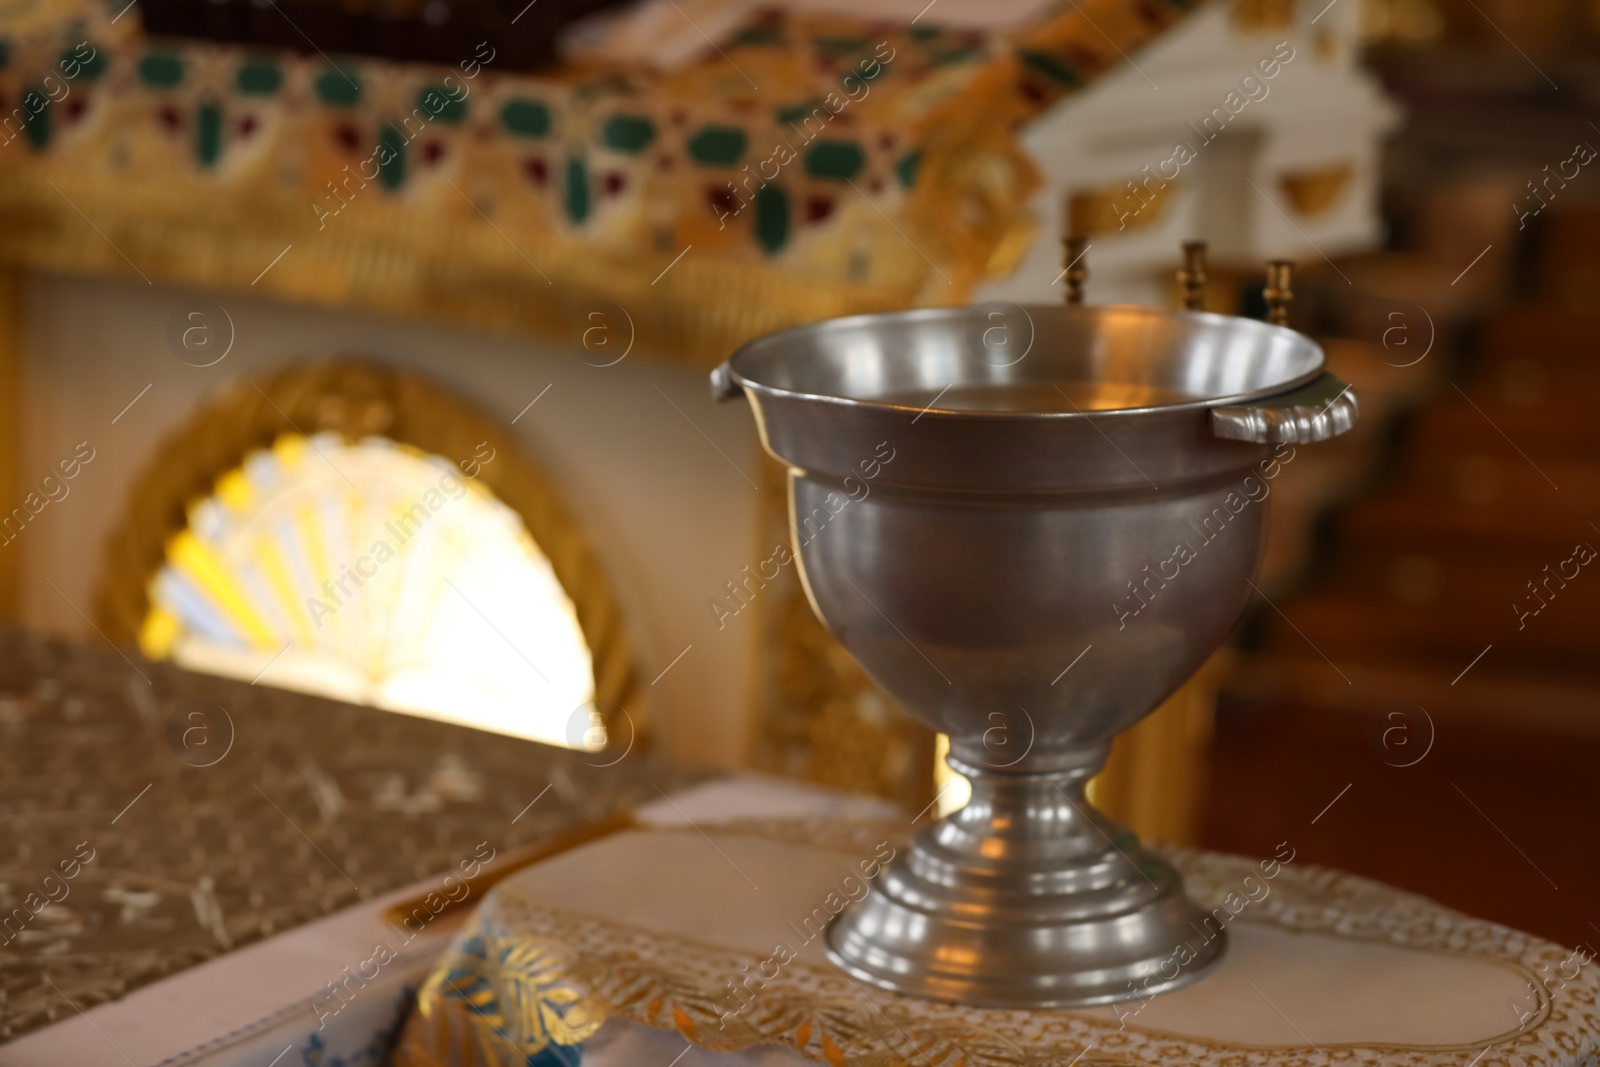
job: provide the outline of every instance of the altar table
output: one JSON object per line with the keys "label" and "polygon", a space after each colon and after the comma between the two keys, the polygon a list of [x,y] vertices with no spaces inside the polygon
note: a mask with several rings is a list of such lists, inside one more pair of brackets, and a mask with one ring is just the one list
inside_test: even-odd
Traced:
{"label": "altar table", "polygon": [[[815,1063],[926,1067],[1159,1063],[1217,1067],[1595,1067],[1600,1036],[1600,982],[1588,956],[1366,880],[1307,865],[1287,847],[1269,861],[1187,850],[1168,851],[1197,901],[1226,908],[1230,892],[1247,900],[1226,924],[1229,952],[1213,973],[1173,994],[1085,1011],[1007,1012],[945,1006],[884,993],[852,980],[826,962],[814,933],[824,915],[870,883],[871,864],[921,826],[876,801],[748,775],[714,780],[641,806],[629,824],[511,875],[495,887],[444,947],[445,916],[337,1013],[322,984],[392,931],[384,918],[429,889],[424,882],[216,959],[0,1048],[3,1066],[133,1064],[142,1067],[326,1067],[511,1064],[521,1067],[774,1067]],[[196,1015],[213,1028],[203,1041],[194,1039]]]}

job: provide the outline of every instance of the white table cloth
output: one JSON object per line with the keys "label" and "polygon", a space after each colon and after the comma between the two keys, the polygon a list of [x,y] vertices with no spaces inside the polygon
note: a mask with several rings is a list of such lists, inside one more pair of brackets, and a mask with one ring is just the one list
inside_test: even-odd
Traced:
{"label": "white table cloth", "polygon": [[826,961],[816,929],[845,896],[858,895],[871,859],[905,847],[909,822],[832,813],[801,818],[762,816],[760,784],[720,786],[719,805],[681,802],[678,824],[630,828],[517,873],[491,892],[426,986],[395,1057],[401,1067],[487,1063],[618,1065],[681,1063],[881,1065],[1179,1063],[1205,1067],[1359,1065],[1363,1067],[1592,1066],[1600,1033],[1600,979],[1587,951],[1573,951],[1370,881],[1306,865],[1286,842],[1273,862],[1183,849],[1168,852],[1196,901],[1222,909],[1230,946],[1221,964],[1195,984],[1149,999],[1082,1011],[1002,1011],[951,1006],[886,993],[854,981]]}

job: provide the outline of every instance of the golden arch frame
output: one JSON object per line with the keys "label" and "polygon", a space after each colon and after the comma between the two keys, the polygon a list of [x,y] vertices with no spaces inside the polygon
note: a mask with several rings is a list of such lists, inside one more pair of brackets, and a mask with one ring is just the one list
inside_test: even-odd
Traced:
{"label": "golden arch frame", "polygon": [[239,467],[251,452],[270,447],[281,434],[335,432],[352,442],[378,435],[447,458],[472,456],[478,443],[488,441],[500,458],[481,469],[481,483],[520,516],[572,602],[593,659],[596,704],[613,738],[619,737],[614,719],[625,713],[631,723],[624,741],[641,725],[633,706],[637,691],[631,641],[609,583],[586,538],[540,469],[522,453],[502,423],[478,412],[441,384],[354,355],[313,360],[284,367],[262,383],[240,382],[206,404],[163,441],[133,484],[121,518],[106,547],[96,606],[102,627],[118,643],[133,644],[150,607],[148,586],[165,561],[167,542],[187,526],[189,505],[213,493],[218,477]]}

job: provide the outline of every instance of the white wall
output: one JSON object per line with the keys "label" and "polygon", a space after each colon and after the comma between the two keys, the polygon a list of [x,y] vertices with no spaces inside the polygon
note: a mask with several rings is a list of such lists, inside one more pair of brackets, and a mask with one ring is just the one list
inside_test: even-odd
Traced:
{"label": "white wall", "polygon": [[[174,356],[166,341],[168,317],[198,294],[170,287],[33,275],[23,284],[24,334],[21,388],[23,491],[86,439],[97,451],[63,500],[49,505],[2,551],[21,552],[21,614],[28,625],[98,639],[79,610],[91,617],[105,543],[122,510],[128,487],[164,438],[212,395],[231,383],[261,378],[286,361],[339,353],[368,355],[441,381],[483,410],[508,422],[548,384],[549,392],[511,428],[531,457],[542,464],[590,535],[630,621],[654,736],[665,756],[692,766],[737,766],[748,746],[753,627],[731,625],[718,633],[705,603],[754,556],[757,493],[729,461],[759,482],[754,422],[745,404],[712,404],[704,372],[636,352],[605,370],[587,365],[560,343],[489,336],[458,328],[229,296],[213,297],[233,319],[237,341],[227,357],[211,368],[194,368]],[[653,687],[650,683],[688,644],[693,648]],[[119,420],[111,422],[148,383],[152,387]],[[696,426],[728,456],[719,455]]]}

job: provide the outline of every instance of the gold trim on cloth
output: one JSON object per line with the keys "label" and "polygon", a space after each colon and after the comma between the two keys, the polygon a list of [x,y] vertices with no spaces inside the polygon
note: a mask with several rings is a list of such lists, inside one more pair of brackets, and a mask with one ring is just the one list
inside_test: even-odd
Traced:
{"label": "gold trim on cloth", "polygon": [[[748,972],[752,957],[701,940],[630,925],[558,905],[517,880],[496,889],[437,966],[403,1032],[392,1063],[400,1067],[523,1064],[550,1046],[581,1043],[609,1018],[676,1032],[701,1049],[730,1052],[766,1043],[793,1049],[808,1060],[843,1067],[893,1067],[914,1062],[936,1067],[1040,1067],[1063,1064],[1182,1064],[1186,1067],[1307,1067],[1335,1062],[1360,1067],[1574,1067],[1590,1049],[1600,1029],[1600,977],[1584,969],[1557,989],[1543,979],[1573,956],[1557,946],[1352,875],[1285,863],[1239,923],[1472,961],[1506,973],[1497,982],[1526,989],[1522,1025],[1508,1009],[1503,1029],[1484,1019],[1485,1036],[1458,1044],[1349,1043],[1248,1044],[1162,1031],[1103,1009],[1095,1012],[989,1010],[937,1004],[865,988],[830,966],[789,959],[737,1014],[728,1012],[730,980]],[[872,855],[875,842],[905,843],[905,823],[804,819],[739,821],[711,828],[728,846],[742,838],[857,856]],[[1249,859],[1190,850],[1165,852],[1182,873],[1191,896],[1204,902],[1233,901],[1266,867]]]}
{"label": "gold trim on cloth", "polygon": [[48,31],[22,19],[0,27],[11,60],[0,72],[0,98],[32,102],[0,137],[0,264],[129,277],[465,322],[480,328],[569,334],[599,303],[621,304],[636,328],[639,350],[713,364],[740,342],[782,327],[855,312],[961,302],[991,270],[1007,267],[1033,222],[1026,205],[1040,178],[1016,137],[1016,127],[1092,81],[1177,22],[1191,0],[1082,0],[1010,32],[892,24],[838,15],[759,10],[702,60],[668,73],[572,66],[538,78],[496,69],[491,48],[461,59],[460,69],[145,38],[131,16],[115,26],[97,3],[76,4]]}

